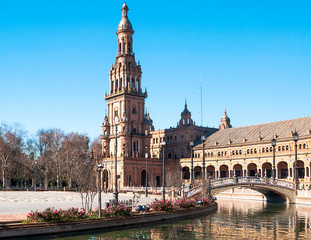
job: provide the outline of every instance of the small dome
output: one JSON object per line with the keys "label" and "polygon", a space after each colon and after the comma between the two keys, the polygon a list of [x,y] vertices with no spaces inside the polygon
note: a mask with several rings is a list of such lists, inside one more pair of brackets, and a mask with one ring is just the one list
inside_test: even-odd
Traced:
{"label": "small dome", "polygon": [[185,116],[191,114],[191,113],[187,108],[187,103],[185,103],[185,107],[182,113],[181,112],[181,116]]}
{"label": "small dome", "polygon": [[121,10],[122,12],[122,18],[118,26],[118,31],[123,30],[129,30],[133,31],[132,26],[132,25],[129,20],[128,17],[128,13],[129,9],[126,3],[124,3]]}
{"label": "small dome", "polygon": [[121,30],[133,30],[132,28],[132,24],[130,22],[128,18],[123,17],[120,22],[118,26],[118,31]]}

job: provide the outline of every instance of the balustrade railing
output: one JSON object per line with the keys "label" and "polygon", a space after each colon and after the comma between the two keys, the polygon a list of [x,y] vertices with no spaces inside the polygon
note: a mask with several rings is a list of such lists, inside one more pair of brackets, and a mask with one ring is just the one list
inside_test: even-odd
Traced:
{"label": "balustrade railing", "polygon": [[214,187],[229,185],[241,183],[258,183],[263,184],[274,185],[295,189],[295,185],[296,184],[281,180],[274,180],[270,178],[260,177],[235,177],[231,178],[227,178],[213,179],[211,181],[211,186]]}

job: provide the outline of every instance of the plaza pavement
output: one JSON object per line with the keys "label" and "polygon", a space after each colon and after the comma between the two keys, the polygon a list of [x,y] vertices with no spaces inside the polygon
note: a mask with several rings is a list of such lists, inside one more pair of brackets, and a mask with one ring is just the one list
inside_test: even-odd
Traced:
{"label": "plaza pavement", "polygon": [[[75,192],[47,191],[40,191],[36,192],[30,191],[0,191],[0,223],[21,220],[25,220],[28,212],[32,210],[43,210],[49,207],[59,208],[66,209],[70,207],[74,207],[81,208],[82,206],[81,199],[79,193]],[[155,198],[154,196],[146,198],[142,193],[139,199],[139,204],[144,204],[151,203]],[[113,194],[111,193],[106,194],[102,192],[102,207],[104,207],[104,203],[109,201],[109,199],[113,199]],[[132,192],[127,194],[119,194],[119,200],[128,200],[133,199],[134,194],[133,196]],[[98,208],[98,197],[96,194],[93,204],[93,208]]]}

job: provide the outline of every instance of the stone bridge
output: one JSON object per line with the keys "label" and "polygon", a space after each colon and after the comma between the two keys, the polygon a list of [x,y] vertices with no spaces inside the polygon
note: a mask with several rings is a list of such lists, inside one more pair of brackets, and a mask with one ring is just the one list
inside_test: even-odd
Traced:
{"label": "stone bridge", "polygon": [[[222,192],[230,189],[242,187],[247,188],[258,191],[263,194],[266,198],[268,202],[284,202],[295,203],[295,199],[296,193],[295,188],[295,184],[281,180],[274,180],[270,178],[250,177],[235,177],[231,178],[227,178],[211,179],[204,183],[208,186],[204,186],[205,191],[213,197]],[[202,192],[202,186],[195,187],[197,188],[192,189],[185,193],[185,197],[190,197],[198,194]]]}

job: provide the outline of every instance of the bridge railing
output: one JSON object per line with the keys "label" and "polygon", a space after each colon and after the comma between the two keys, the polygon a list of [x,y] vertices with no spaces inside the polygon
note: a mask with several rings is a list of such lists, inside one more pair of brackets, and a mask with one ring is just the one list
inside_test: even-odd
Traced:
{"label": "bridge railing", "polygon": [[229,185],[243,183],[250,183],[248,184],[254,183],[267,184],[271,185],[275,185],[285,187],[292,189],[295,189],[295,184],[282,180],[277,180],[279,179],[274,180],[270,178],[260,177],[234,177],[232,178],[228,178],[212,179],[211,181],[211,185],[212,189],[214,187]]}
{"label": "bridge railing", "polygon": [[199,185],[195,187],[187,190],[185,188],[185,193],[184,191],[185,197],[190,197],[196,194],[201,191],[202,191],[202,187],[203,186]]}

